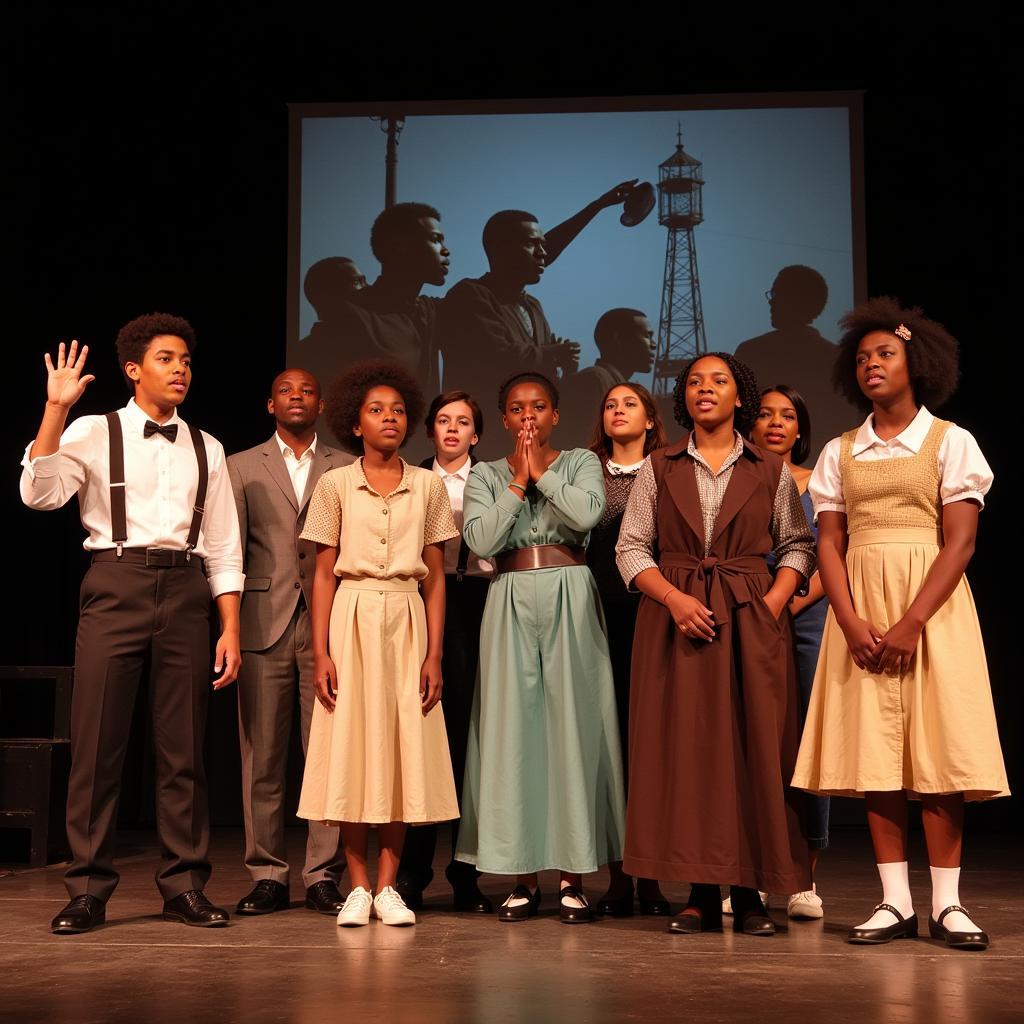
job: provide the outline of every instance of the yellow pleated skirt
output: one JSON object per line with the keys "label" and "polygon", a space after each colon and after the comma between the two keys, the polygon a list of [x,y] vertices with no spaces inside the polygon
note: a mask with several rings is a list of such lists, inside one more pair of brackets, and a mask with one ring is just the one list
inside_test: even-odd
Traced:
{"label": "yellow pleated skirt", "polygon": [[[964,576],[948,599],[925,624],[909,669],[901,676],[871,674],[856,667],[831,608],[827,617],[817,669],[792,785],[820,794],[854,796],[867,792],[905,790],[913,794],[962,794],[970,801],[1009,795],[993,705],[983,643],[972,594]],[[936,531],[919,529],[861,530],[850,537],[846,561],[856,615],[885,632],[905,614],[940,550],[941,538]]]}
{"label": "yellow pleated skirt", "polygon": [[426,823],[449,820],[460,816],[441,703],[424,716],[421,709],[420,672],[427,648],[425,609],[415,580],[342,579],[330,613],[329,651],[337,672],[337,700],[332,714],[317,701],[313,712],[298,815],[307,819],[332,822],[385,823],[395,821]]}

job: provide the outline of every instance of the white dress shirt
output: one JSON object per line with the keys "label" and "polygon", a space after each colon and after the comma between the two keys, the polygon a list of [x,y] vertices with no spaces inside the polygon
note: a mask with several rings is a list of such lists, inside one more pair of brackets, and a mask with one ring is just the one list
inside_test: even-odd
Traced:
{"label": "white dress shirt", "polygon": [[279,434],[275,431],[275,438],[281,451],[287,471],[291,480],[297,503],[301,507],[310,470],[315,453],[317,441],[316,434],[306,450],[297,458],[293,449],[285,443]]}
{"label": "white dress shirt", "polygon": [[[946,431],[938,451],[938,465],[940,477],[940,497],[942,504],[963,500],[974,500],[983,508],[985,495],[993,483],[993,474],[973,436],[966,430],[953,423]],[[884,442],[874,431],[873,416],[869,415],[858,430],[851,448],[851,457],[859,461],[870,461],[913,456],[919,452],[934,421],[932,414],[923,405],[913,420],[900,434]],[[840,467],[841,437],[830,441],[820,454],[808,486],[816,517],[823,511],[846,512]]]}
{"label": "white dress shirt", "polygon": [[[167,423],[179,427],[173,443],[160,434],[143,437],[147,416],[132,400],[119,411],[124,441],[127,547],[185,550],[198,486],[198,463],[187,425],[174,413]],[[83,545],[89,552],[114,548],[110,508],[109,433],[106,417],[91,415],[78,418],[64,430],[57,453],[29,459],[31,444],[25,449],[20,487],[23,502],[32,509],[51,510],[62,506],[78,493],[82,523],[88,534]],[[238,519],[221,443],[203,432],[210,477],[205,512],[195,553],[204,559],[212,595],[242,591],[244,580]]]}
{"label": "white dress shirt", "polygon": [[[432,466],[433,472],[440,476],[447,490],[455,522],[461,536],[447,542],[445,546],[444,570],[446,574],[456,574],[464,519],[463,504],[464,492],[467,480],[472,467],[471,459],[467,458],[460,468],[451,473],[444,469],[435,457]],[[491,577],[494,572],[493,564],[488,560],[480,558],[470,551],[466,571],[466,576]]]}

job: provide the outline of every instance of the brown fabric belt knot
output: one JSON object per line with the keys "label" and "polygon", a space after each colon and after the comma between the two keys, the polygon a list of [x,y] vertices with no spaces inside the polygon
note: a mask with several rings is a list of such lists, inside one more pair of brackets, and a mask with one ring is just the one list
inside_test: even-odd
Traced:
{"label": "brown fabric belt knot", "polygon": [[559,544],[548,544],[518,548],[500,553],[494,557],[497,574],[537,569],[541,568],[586,565],[585,548]]}
{"label": "brown fabric belt knot", "polygon": [[659,559],[661,567],[682,570],[669,577],[678,588],[711,608],[717,627],[728,621],[730,609],[752,602],[762,591],[753,582],[753,577],[770,575],[765,558],[761,556],[743,556],[730,559],[720,559],[712,555],[702,559],[686,553],[662,551]]}

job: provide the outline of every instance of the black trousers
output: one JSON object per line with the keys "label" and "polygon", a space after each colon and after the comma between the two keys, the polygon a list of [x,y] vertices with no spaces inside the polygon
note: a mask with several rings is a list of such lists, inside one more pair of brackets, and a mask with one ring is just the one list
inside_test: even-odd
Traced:
{"label": "black trousers", "polygon": [[[459,582],[455,575],[446,575],[446,611],[442,661],[442,704],[456,788],[461,797],[472,705],[478,670],[480,631],[489,579],[466,576]],[[408,827],[398,874],[417,888],[425,888],[432,878],[432,865],[436,848],[438,825]],[[475,878],[478,873],[472,865],[452,860],[448,872],[454,880]],[[456,847],[458,832],[458,820],[451,823],[453,853]]]}
{"label": "black trousers", "polygon": [[210,589],[198,557],[184,566],[162,569],[131,562],[94,561],[81,586],[81,612],[77,636],[71,724],[71,764],[67,811],[67,831],[73,859],[64,879],[71,897],[87,893],[106,901],[120,879],[113,863],[115,831],[123,765],[138,688],[145,662],[150,662],[149,701],[156,757],[157,827],[163,861],[155,878],[165,901],[189,890],[204,888],[211,870],[207,855],[209,835],[207,788],[202,754],[211,676],[210,627]]}

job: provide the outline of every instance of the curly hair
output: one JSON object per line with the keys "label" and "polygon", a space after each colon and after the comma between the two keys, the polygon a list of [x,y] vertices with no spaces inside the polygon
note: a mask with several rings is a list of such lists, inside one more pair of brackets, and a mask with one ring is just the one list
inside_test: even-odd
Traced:
{"label": "curly hair", "polygon": [[839,322],[844,332],[838,344],[838,353],[833,368],[832,381],[836,390],[865,413],[872,411],[873,403],[861,390],[856,371],[857,350],[862,339],[869,333],[880,331],[895,335],[897,328],[902,325],[910,331],[910,342],[904,342],[910,381],[916,403],[934,409],[942,406],[955,392],[959,379],[958,342],[940,323],[926,318],[919,307],[903,308],[895,298],[883,296],[867,300],[844,315]]}
{"label": "curly hair", "polygon": [[632,381],[628,381],[622,384],[616,384],[607,390],[598,407],[597,418],[588,448],[599,456],[603,462],[610,458],[612,453],[612,441],[604,432],[604,407],[612,391],[619,387],[630,388],[643,405],[646,417],[652,421],[652,427],[646,430],[643,453],[645,457],[651,452],[668,444],[667,434],[654,398],[644,386]]}
{"label": "curly hair", "polygon": [[179,337],[185,342],[190,354],[194,353],[196,346],[195,332],[191,324],[184,318],[169,314],[156,312],[135,318],[123,326],[118,332],[115,344],[119,364],[130,393],[134,394],[135,384],[127,374],[124,368],[129,361],[140,365],[150,344],[155,337],[168,335]]}
{"label": "curly hair", "polygon": [[539,385],[547,392],[553,409],[557,410],[559,406],[559,392],[557,387],[551,379],[541,373],[530,371],[515,374],[504,381],[499,390],[498,399],[498,410],[504,415],[509,394],[513,388],[521,384],[530,383],[535,383]]}
{"label": "curly hair", "polygon": [[734,412],[734,427],[742,436],[748,436],[755,420],[760,406],[760,393],[754,372],[745,364],[736,359],[733,354],[721,352],[705,352],[692,359],[677,377],[673,392],[674,403],[673,414],[676,422],[689,431],[693,430],[694,422],[686,407],[686,381],[694,365],[703,358],[714,357],[720,359],[727,365],[736,384],[740,405]]}
{"label": "curly hair", "polygon": [[375,387],[384,386],[392,388],[400,394],[406,406],[406,432],[400,446],[407,444],[411,435],[410,426],[421,421],[424,407],[424,398],[414,377],[400,364],[387,360],[369,360],[354,364],[331,384],[326,395],[326,417],[328,425],[338,440],[338,445],[351,454],[362,455],[364,451],[362,438],[353,432],[359,424],[359,414],[368,392]]}
{"label": "curly hair", "polygon": [[796,413],[798,435],[790,453],[793,465],[802,465],[809,455],[811,448],[811,427],[809,411],[805,401],[797,390],[785,384],[777,384],[760,390],[759,406],[766,395],[772,392],[781,394],[789,401]]}

